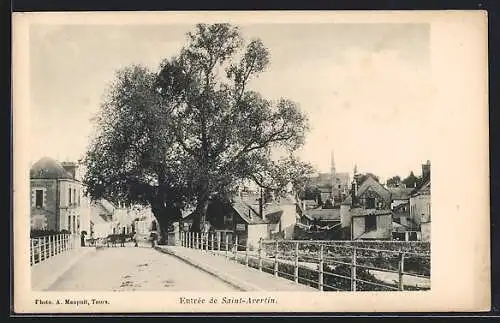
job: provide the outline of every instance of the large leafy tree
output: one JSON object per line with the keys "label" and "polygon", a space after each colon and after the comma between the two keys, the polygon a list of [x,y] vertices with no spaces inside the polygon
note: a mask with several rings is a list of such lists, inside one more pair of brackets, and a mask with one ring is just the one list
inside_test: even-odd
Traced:
{"label": "large leafy tree", "polygon": [[386,185],[389,187],[396,187],[400,185],[402,181],[400,177],[400,176],[397,175],[390,178],[386,181]]}
{"label": "large leafy tree", "polygon": [[105,198],[114,202],[145,205],[150,206],[161,227],[168,225],[168,220],[178,218],[180,209],[185,200],[186,192],[184,170],[186,165],[181,165],[182,151],[173,143],[171,132],[164,120],[168,118],[168,110],[164,109],[161,103],[161,98],[155,88],[157,75],[143,66],[130,66],[118,71],[114,81],[110,86],[103,101],[100,112],[95,119],[95,135],[83,161],[87,171],[83,179],[88,195],[94,199]]}
{"label": "large leafy tree", "polygon": [[112,200],[151,205],[161,228],[171,220],[179,218],[180,210],[187,206],[193,207],[194,231],[200,230],[206,217],[209,201],[230,195],[236,184],[243,179],[252,179],[259,182],[261,186],[279,190],[290,182],[295,188],[302,187],[305,174],[309,174],[309,166],[292,157],[275,161],[272,157],[273,149],[282,149],[291,153],[303,144],[308,125],[306,117],[295,102],[282,98],[274,102],[251,90],[250,82],[265,70],[269,62],[269,53],[261,41],[256,39],[245,44],[237,27],[226,24],[203,25],[199,24],[192,33],[188,33],[188,41],[177,56],[164,60],[159,73],[154,73],[141,66],[133,66],[119,71],[96,121],[96,135],[85,157],[85,163],[88,170],[84,180],[90,195],[95,198],[105,197]]}
{"label": "large leafy tree", "polygon": [[271,154],[272,148],[282,148],[292,151],[299,147],[303,142],[307,124],[307,118],[300,110],[296,103],[284,98],[274,102],[251,90],[249,83],[265,70],[269,62],[269,52],[259,39],[252,40],[245,45],[238,28],[227,24],[216,24],[212,25],[198,24],[193,33],[188,33],[188,42],[178,56],[165,61],[159,76],[158,82],[164,105],[171,109],[170,127],[175,135],[174,140],[183,150],[193,168],[189,172],[190,189],[196,208],[194,215],[194,230],[199,229],[199,224],[204,221],[209,200],[216,194],[222,194],[237,180],[243,178],[257,178],[259,174],[274,173],[269,168],[280,167],[272,162]]}

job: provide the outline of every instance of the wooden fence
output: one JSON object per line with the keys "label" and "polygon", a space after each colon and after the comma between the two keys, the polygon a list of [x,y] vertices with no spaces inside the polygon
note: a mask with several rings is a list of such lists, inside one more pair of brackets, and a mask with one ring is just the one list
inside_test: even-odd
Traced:
{"label": "wooden fence", "polygon": [[69,250],[73,249],[78,246],[78,242],[75,237],[70,234],[56,234],[54,235],[44,236],[30,239],[30,264],[33,265],[41,262],[49,258]]}
{"label": "wooden fence", "polygon": [[252,250],[243,244],[239,244],[237,236],[232,241],[227,235],[224,240],[220,234],[204,234],[188,232],[181,232],[181,246],[195,249],[215,255],[224,256],[229,259],[270,274],[314,287],[322,291],[381,291],[426,290],[430,289],[430,244],[426,242],[372,241],[329,241],[285,240],[260,240],[258,250]]}

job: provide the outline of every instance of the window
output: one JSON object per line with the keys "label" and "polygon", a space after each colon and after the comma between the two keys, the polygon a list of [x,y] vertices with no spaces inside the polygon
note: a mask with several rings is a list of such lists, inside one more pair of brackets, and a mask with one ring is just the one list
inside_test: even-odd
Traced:
{"label": "window", "polygon": [[370,209],[374,209],[375,207],[375,198],[371,197],[370,197],[366,199],[366,208]]}
{"label": "window", "polygon": [[69,199],[68,202],[70,206],[72,202],[72,191],[70,187],[68,190],[69,195]]}
{"label": "window", "polygon": [[76,198],[76,189],[73,189],[73,204],[76,204],[77,199]]}
{"label": "window", "polygon": [[69,214],[68,219],[68,231],[71,232],[71,227],[72,229],[71,224],[71,217]]}
{"label": "window", "polygon": [[36,208],[43,208],[43,190],[36,190],[35,193],[35,204]]}
{"label": "window", "polygon": [[369,215],[365,217],[365,232],[370,232],[368,231],[376,230],[377,226],[377,219],[376,215]]}

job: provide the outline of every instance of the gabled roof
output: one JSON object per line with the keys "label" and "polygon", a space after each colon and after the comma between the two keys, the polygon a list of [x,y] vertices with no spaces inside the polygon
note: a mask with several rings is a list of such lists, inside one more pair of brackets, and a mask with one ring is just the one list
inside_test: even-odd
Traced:
{"label": "gabled roof", "polygon": [[236,198],[233,200],[233,204],[232,206],[233,208],[243,220],[249,224],[266,224],[267,222],[263,220],[255,210],[247,204],[240,198]]}
{"label": "gabled roof", "polygon": [[49,157],[43,157],[32,166],[30,170],[30,178],[33,179],[73,179],[72,175],[68,173],[60,163],[54,159]]}
{"label": "gabled roof", "polygon": [[369,190],[373,190],[385,200],[389,202],[391,199],[391,192],[384,187],[383,185],[376,181],[373,177],[369,176],[366,177],[368,178],[366,178],[358,189],[357,197],[358,196],[362,195]]}

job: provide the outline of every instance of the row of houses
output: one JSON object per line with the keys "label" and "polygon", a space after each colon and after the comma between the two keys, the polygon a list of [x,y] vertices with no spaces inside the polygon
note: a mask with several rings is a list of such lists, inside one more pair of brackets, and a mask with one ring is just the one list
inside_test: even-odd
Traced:
{"label": "row of houses", "polygon": [[431,183],[430,170],[430,163],[428,160],[422,167],[422,175],[417,186],[409,188],[403,186],[395,187],[388,187],[379,182],[372,174],[354,174],[349,193],[340,204],[327,207],[322,206],[313,200],[305,200],[300,203],[300,223],[311,231],[318,230],[331,230],[336,238],[355,240],[361,239],[368,240],[430,240],[431,206],[431,200],[430,187]]}
{"label": "row of houses", "polygon": [[[290,191],[264,203],[262,191],[255,188],[241,187],[234,196],[223,202],[213,201],[208,207],[206,229],[215,232],[219,232],[232,239],[236,236],[241,243],[256,247],[260,238],[297,239],[404,240],[430,240],[431,209],[430,203],[430,161],[422,166],[422,177],[419,185],[413,188],[397,187],[387,187],[372,176],[354,173],[350,188],[345,183],[346,175],[339,176],[333,169],[336,183],[341,182],[333,191],[339,202],[326,207],[312,200],[299,200],[294,192]],[[97,237],[102,237],[110,234],[136,232],[145,233],[156,229],[156,223],[150,209],[134,209],[114,204],[106,200],[90,201],[82,193],[82,185],[76,175],[77,165],[73,163],[60,163],[50,158],[43,158],[34,164],[30,171],[32,199],[31,204],[31,229],[65,231],[76,233],[84,231]],[[182,230],[189,230],[193,220],[193,214],[185,211],[179,227]]]}
{"label": "row of houses", "polygon": [[90,201],[83,193],[83,187],[78,175],[78,165],[73,162],[60,162],[48,157],[44,157],[35,163],[30,170],[31,212],[31,230],[63,232],[78,234],[85,232],[90,236],[101,238],[113,234],[123,233],[127,234],[136,231],[149,231],[155,228],[156,223],[150,210],[146,208],[131,208],[115,204],[104,199]]}

